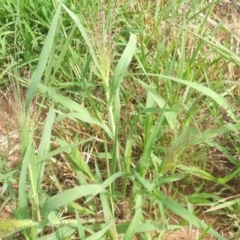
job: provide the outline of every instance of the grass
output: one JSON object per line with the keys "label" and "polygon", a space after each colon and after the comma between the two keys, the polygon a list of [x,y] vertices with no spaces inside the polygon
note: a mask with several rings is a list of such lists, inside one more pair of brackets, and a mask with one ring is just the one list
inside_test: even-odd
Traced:
{"label": "grass", "polygon": [[[4,0],[0,7],[1,63],[0,85],[2,93],[1,134],[2,140],[0,174],[1,187],[0,210],[9,214],[0,216],[0,237],[12,239],[170,239],[184,234],[193,239],[238,239],[239,235],[239,118],[239,82],[238,27],[229,23],[239,13],[229,4],[229,11],[216,1],[209,4],[205,1],[117,1],[111,0],[105,1],[49,1],[39,2],[28,0],[21,1]],[[10,133],[18,128],[19,136],[13,140]],[[6,117],[4,105],[11,109]]]}

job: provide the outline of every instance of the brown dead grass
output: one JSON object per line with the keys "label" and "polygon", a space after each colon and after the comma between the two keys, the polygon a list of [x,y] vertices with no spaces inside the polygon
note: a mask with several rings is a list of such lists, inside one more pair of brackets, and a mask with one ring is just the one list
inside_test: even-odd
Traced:
{"label": "brown dead grass", "polygon": [[19,132],[19,119],[16,106],[16,103],[12,92],[8,89],[5,93],[2,93],[2,95],[0,99],[0,110],[1,108],[0,115],[0,154],[3,156],[7,157],[7,163],[9,168],[12,168],[18,165],[21,161],[20,153],[19,149],[20,145]]}

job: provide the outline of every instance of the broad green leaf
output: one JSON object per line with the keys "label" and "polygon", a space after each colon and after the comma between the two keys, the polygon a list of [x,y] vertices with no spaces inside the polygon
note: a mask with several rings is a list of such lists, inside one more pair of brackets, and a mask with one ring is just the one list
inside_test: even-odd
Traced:
{"label": "broad green leaf", "polygon": [[52,197],[45,202],[41,210],[41,212],[45,219],[46,219],[49,213],[54,210],[60,207],[62,207],[73,201],[74,201],[79,198],[89,195],[93,195],[94,196],[104,191],[104,189],[101,185],[95,184],[91,185],[85,185],[66,190],[66,191],[63,192]]}

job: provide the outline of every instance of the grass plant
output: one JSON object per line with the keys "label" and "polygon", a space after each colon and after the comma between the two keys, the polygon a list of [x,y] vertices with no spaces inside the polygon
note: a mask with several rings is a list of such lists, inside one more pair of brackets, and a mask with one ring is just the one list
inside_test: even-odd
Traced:
{"label": "grass plant", "polygon": [[[194,228],[201,232],[191,239],[239,239],[239,175],[240,171],[239,154],[239,77],[238,34],[234,32],[221,12],[224,7],[214,0],[210,5],[205,1],[127,1],[108,0],[104,1],[74,0],[59,1],[3,0],[0,9],[0,45],[0,85],[2,94],[12,87],[13,105],[18,124],[20,147],[16,166],[12,167],[9,162],[13,153],[11,136],[2,129],[2,143],[7,142],[8,147],[1,149],[0,162],[0,212],[10,208],[8,218],[0,214],[0,238],[37,240],[50,239],[172,239],[170,234],[181,234],[181,230],[192,234]],[[231,228],[226,231],[219,227],[222,223],[228,226],[231,221]],[[17,130],[8,125],[8,131]],[[222,216],[226,219],[223,223],[219,220]]]}

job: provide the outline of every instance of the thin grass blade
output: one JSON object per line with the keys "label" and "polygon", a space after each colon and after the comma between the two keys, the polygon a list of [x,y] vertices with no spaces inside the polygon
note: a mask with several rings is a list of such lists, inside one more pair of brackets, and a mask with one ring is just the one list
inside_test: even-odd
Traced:
{"label": "thin grass blade", "polygon": [[134,235],[137,233],[138,227],[139,226],[142,215],[142,196],[138,194],[136,196],[135,213],[133,218],[125,234],[124,235],[123,240],[126,240],[133,239]]}
{"label": "thin grass blade", "polygon": [[[156,190],[153,191],[154,195],[154,198],[158,201],[159,201],[163,204],[169,209],[176,214],[180,216],[184,219],[185,219],[189,222],[190,222],[197,227],[203,230],[205,230],[210,227],[209,226],[194,215],[184,208],[178,203],[161,192]],[[227,240],[217,232],[211,228],[208,231],[208,233],[220,240]]]}
{"label": "thin grass blade", "polygon": [[211,98],[217,103],[224,109],[225,109],[229,116],[233,121],[237,123],[238,121],[230,106],[226,100],[219,94],[215,92],[209,88],[204,86],[203,85],[198,83],[180,79],[173,77],[160,74],[148,74],[149,76],[153,76],[167,79],[180,83],[181,83],[194,89]]}
{"label": "thin grass blade", "polygon": [[39,83],[43,75],[43,73],[46,67],[48,58],[51,51],[51,50],[55,36],[58,22],[60,16],[62,5],[62,0],[60,0],[55,14],[51,24],[50,28],[40,55],[38,64],[36,69],[33,74],[31,79],[30,82],[26,98],[25,107],[25,115],[27,115],[30,107],[31,102],[34,96],[37,89]]}
{"label": "thin grass blade", "polygon": [[162,110],[166,104],[166,110],[164,114],[165,117],[168,122],[169,126],[171,129],[175,129],[175,127],[177,123],[176,119],[177,117],[177,112],[175,111],[168,111],[170,108],[164,99],[159,96],[159,95],[153,88],[142,81],[140,80],[137,81],[149,92],[147,93],[151,93],[152,96],[158,105]]}
{"label": "thin grass blade", "polygon": [[97,58],[96,54],[95,53],[94,48],[89,37],[88,36],[87,32],[82,23],[79,17],[75,14],[64,4],[63,3],[63,7],[75,23],[80,31],[84,40],[87,45],[89,49],[89,51],[94,62],[94,63],[99,71],[100,72],[101,72]]}
{"label": "thin grass blade", "polygon": [[67,117],[77,118],[82,121],[85,122],[95,124],[103,128],[110,137],[112,138],[112,134],[110,130],[107,125],[103,122],[101,122],[94,117],[88,110],[72,100],[62,95],[57,93],[52,89],[42,84],[39,84],[39,88],[42,93],[47,93],[50,98],[56,102],[62,105],[62,106],[70,111],[75,111],[75,112],[63,115],[63,114],[56,118],[55,122],[56,121],[63,119]]}
{"label": "thin grass blade", "polygon": [[141,176],[144,176],[146,173],[148,169],[150,161],[150,157],[153,149],[153,147],[159,134],[161,125],[164,118],[165,108],[166,110],[166,105],[165,105],[162,110],[155,124],[152,128],[148,130],[153,132],[152,133],[147,141],[145,148],[140,160],[140,168]]}
{"label": "thin grass blade", "polygon": [[110,88],[110,103],[113,101],[116,91],[120,86],[124,76],[125,76],[126,73],[133,56],[135,52],[137,40],[135,35],[131,33],[129,41],[119,61],[113,74],[113,75]]}
{"label": "thin grass blade", "polygon": [[[41,140],[39,146],[38,151],[38,155],[37,157],[41,156],[49,152],[50,144],[52,129],[54,121],[54,110],[51,108],[50,108],[48,113],[46,121],[44,127]],[[42,162],[38,164],[38,176],[37,183],[39,187],[43,178],[45,165],[45,162]]]}

